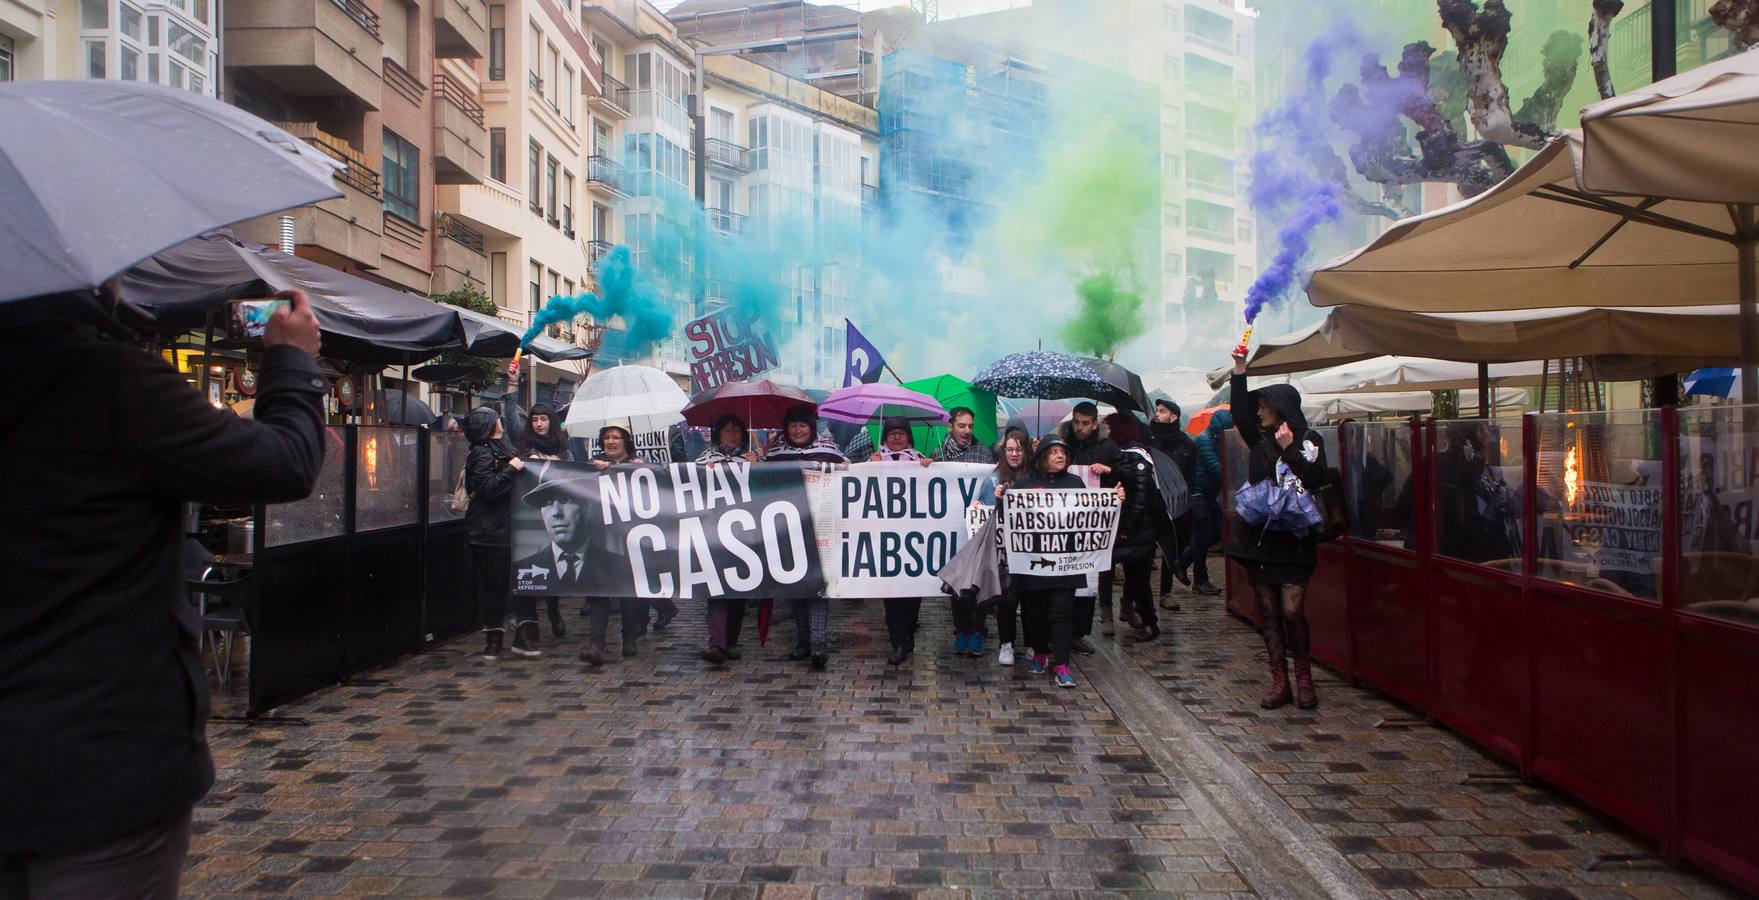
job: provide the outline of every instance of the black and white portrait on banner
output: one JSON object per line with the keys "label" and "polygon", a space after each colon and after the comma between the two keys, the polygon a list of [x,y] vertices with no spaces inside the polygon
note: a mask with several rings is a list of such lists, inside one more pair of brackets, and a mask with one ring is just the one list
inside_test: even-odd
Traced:
{"label": "black and white portrait on banner", "polygon": [[790,598],[821,595],[825,585],[800,466],[724,464],[617,465],[600,471],[589,464],[552,462],[525,469],[517,478],[513,522],[515,591],[542,595],[696,599],[723,596]]}
{"label": "black and white portrait on banner", "polygon": [[1115,491],[1100,489],[1055,490],[1035,489],[1015,489],[1005,492],[1001,499],[1003,537],[1007,550],[1007,567],[1013,575],[1061,575],[1099,573],[1111,568],[1111,556],[1122,505]]}

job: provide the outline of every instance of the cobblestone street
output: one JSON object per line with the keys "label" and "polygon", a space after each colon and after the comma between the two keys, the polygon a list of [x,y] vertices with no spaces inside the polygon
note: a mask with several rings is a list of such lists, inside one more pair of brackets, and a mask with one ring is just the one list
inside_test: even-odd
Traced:
{"label": "cobblestone street", "polygon": [[898,670],[886,666],[880,603],[833,605],[834,656],[826,674],[780,660],[792,632],[781,615],[767,648],[747,647],[744,661],[716,669],[699,661],[702,621],[687,611],[667,632],[643,639],[641,655],[589,673],[573,658],[580,641],[573,632],[540,660],[481,661],[473,635],[279,710],[271,723],[211,725],[220,783],[198,811],[185,883],[187,894],[751,897],[1117,895],[1640,897],[1733,895],[1706,879],[1650,861],[1591,863],[1598,855],[1644,852],[1649,847],[1548,787],[1522,784],[1505,765],[1382,698],[1321,672],[1319,711],[1259,710],[1262,651],[1254,631],[1224,613],[1219,598],[1185,597],[1162,641],[1142,647],[1105,639],[1098,656],[1080,658],[1075,691],[985,659],[952,656],[946,605],[926,603],[920,653]]}

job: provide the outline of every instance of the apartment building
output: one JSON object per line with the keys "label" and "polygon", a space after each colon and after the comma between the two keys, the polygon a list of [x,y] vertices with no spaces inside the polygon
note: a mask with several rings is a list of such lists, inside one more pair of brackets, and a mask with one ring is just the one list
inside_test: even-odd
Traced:
{"label": "apartment building", "polygon": [[215,32],[220,0],[0,0],[0,81],[84,78],[108,78],[165,84],[217,97],[219,46]]}
{"label": "apartment building", "polygon": [[[576,295],[588,285],[586,219],[583,210],[588,111],[601,86],[602,70],[581,29],[573,0],[513,0],[485,4],[486,52],[474,65],[470,85],[480,98],[487,154],[481,179],[439,186],[438,203],[450,227],[481,248],[481,285],[507,321],[524,326],[551,297]],[[545,363],[531,359],[539,397],[568,396],[586,372],[581,362]],[[584,327],[558,326],[551,333],[590,346],[593,333]]]}

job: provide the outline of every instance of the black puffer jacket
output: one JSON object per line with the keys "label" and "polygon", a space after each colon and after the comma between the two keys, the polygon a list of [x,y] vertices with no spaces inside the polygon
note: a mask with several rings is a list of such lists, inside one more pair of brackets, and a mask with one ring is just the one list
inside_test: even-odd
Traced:
{"label": "black puffer jacket", "polygon": [[[1079,490],[1088,486],[1082,479],[1066,469],[1054,475],[1039,474],[1042,461],[1052,447],[1063,447],[1066,453],[1069,446],[1059,437],[1052,435],[1043,440],[1026,472],[1017,477],[1009,487],[1010,491],[1017,490],[1038,489]],[[1022,590],[1044,590],[1056,588],[1079,589],[1085,585],[1085,578],[1081,575],[1035,575],[1028,573],[1013,573],[1011,577],[1016,579]]]}
{"label": "black puffer jacket", "polygon": [[[1300,393],[1291,385],[1275,384],[1249,392],[1245,375],[1233,376],[1230,404],[1235,427],[1249,448],[1247,480],[1253,484],[1274,478],[1278,460],[1282,461],[1309,491],[1316,490],[1328,482],[1324,442],[1320,435],[1309,428],[1300,407]],[[1229,509],[1231,529],[1225,553],[1232,558],[1274,565],[1301,565],[1310,569],[1318,563],[1314,539],[1280,530],[1268,530],[1262,525],[1248,525]],[[1273,434],[1262,432],[1256,411],[1261,403],[1270,405],[1298,438],[1286,449],[1279,447]]]}
{"label": "black puffer jacket", "polygon": [[1149,424],[1149,434],[1148,443],[1172,459],[1177,465],[1188,486],[1195,486],[1197,449],[1194,439],[1176,423],[1165,423],[1156,421]]}
{"label": "black puffer jacket", "polygon": [[1108,430],[1102,422],[1097,425],[1094,432],[1084,440],[1075,436],[1072,422],[1064,422],[1056,433],[1066,445],[1070,466],[1088,466],[1096,464],[1111,466],[1115,464],[1121,451],[1117,443],[1110,438]]}
{"label": "black puffer jacket", "polygon": [[1123,484],[1125,491],[1113,556],[1117,562],[1137,561],[1153,556],[1158,538],[1171,526],[1160,494],[1152,461],[1146,450],[1132,444],[1122,450],[1110,473],[1101,479],[1104,486]]}
{"label": "black puffer jacket", "polygon": [[506,440],[491,438],[486,434],[473,433],[472,422],[466,421],[466,433],[471,445],[466,462],[466,488],[470,495],[470,503],[466,513],[467,544],[483,548],[505,548],[511,546],[511,496],[516,472],[509,463],[514,454]]}

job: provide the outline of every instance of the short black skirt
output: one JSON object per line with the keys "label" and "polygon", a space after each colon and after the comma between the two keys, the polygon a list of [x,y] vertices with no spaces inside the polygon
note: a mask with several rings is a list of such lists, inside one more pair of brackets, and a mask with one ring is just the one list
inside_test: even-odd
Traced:
{"label": "short black skirt", "polygon": [[1239,560],[1248,573],[1249,583],[1254,587],[1266,587],[1292,584],[1305,587],[1313,573],[1313,567],[1294,561],[1278,561],[1268,562],[1249,560]]}

